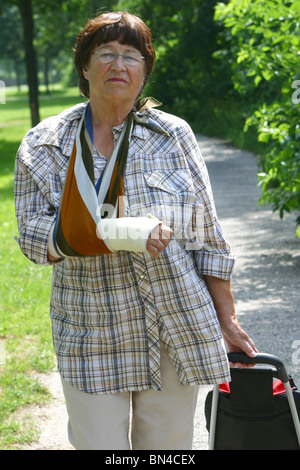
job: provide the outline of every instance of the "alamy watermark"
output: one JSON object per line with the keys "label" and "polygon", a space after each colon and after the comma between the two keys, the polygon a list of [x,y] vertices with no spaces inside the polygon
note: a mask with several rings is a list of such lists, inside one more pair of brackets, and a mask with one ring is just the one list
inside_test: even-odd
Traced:
{"label": "alamy watermark", "polygon": [[[198,203],[194,204],[187,203],[183,204],[179,198],[178,202],[174,196],[169,204],[154,204],[147,208],[147,212],[164,223],[164,224],[172,229],[174,239],[184,244],[187,250],[198,250],[202,248],[205,239],[204,222],[204,206]],[[123,239],[138,240],[145,236],[145,231],[141,230],[138,220],[139,217],[145,217],[147,214],[140,210],[140,207],[131,206],[128,210],[127,217],[137,218],[137,224],[133,225],[123,226],[121,231],[113,224],[104,231],[102,228],[102,224],[101,220],[99,221],[97,234],[100,238],[110,240]],[[104,204],[98,207],[98,216],[112,218],[115,211],[115,206],[108,204]],[[152,239],[160,238],[159,231],[150,235]],[[124,196],[120,196],[118,201],[123,200],[120,205],[124,205]]]}
{"label": "alamy watermark", "polygon": [[1,80],[0,81],[0,104],[5,104],[6,102],[5,84],[5,82]]}

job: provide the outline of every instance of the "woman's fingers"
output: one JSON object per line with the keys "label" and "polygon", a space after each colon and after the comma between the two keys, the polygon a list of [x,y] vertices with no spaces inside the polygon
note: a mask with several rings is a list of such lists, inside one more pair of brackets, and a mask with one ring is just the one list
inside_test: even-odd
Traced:
{"label": "woman's fingers", "polygon": [[148,238],[146,247],[148,252],[154,257],[158,257],[161,252],[167,247],[171,239],[173,232],[170,228],[161,223],[155,227],[152,231]]}

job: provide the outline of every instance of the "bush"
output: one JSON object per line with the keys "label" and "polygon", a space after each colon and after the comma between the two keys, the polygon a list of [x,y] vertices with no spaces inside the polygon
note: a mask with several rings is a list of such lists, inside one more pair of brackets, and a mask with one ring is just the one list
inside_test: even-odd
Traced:
{"label": "bush", "polygon": [[[245,124],[245,132],[252,126],[256,128],[259,141],[268,144],[268,150],[260,162],[260,172],[258,176],[262,189],[261,203],[271,203],[282,219],[285,212],[300,211],[300,146],[299,103],[297,85],[300,89],[299,59],[300,41],[300,0],[289,1],[275,0],[232,0],[226,5],[220,3],[216,9],[216,20],[223,23],[228,33],[227,38],[230,44],[228,48],[231,56],[234,87],[242,96],[247,98],[250,104],[256,103],[256,108],[248,117]],[[295,221],[300,226],[300,215]]]}

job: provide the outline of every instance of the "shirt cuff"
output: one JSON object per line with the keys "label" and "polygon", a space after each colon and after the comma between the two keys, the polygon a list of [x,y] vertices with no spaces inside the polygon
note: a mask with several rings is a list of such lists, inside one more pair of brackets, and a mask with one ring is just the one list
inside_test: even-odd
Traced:
{"label": "shirt cuff", "polygon": [[208,275],[212,276],[226,280],[230,280],[235,264],[235,259],[234,255],[222,253],[210,252],[203,250],[198,250],[200,251],[195,253],[195,259],[199,272],[203,275]]}
{"label": "shirt cuff", "polygon": [[48,241],[48,252],[52,257],[57,258],[62,258],[62,254],[57,251],[54,244],[54,231],[56,223],[57,222],[54,222],[51,227],[49,234]]}

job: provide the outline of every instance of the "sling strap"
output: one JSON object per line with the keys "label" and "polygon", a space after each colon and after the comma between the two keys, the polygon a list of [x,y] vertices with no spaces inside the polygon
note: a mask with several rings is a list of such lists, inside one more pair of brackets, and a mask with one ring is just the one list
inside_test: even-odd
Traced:
{"label": "sling strap", "polygon": [[91,126],[90,103],[87,107],[79,123],[70,160],[57,219],[53,229],[52,239],[54,248],[59,257],[85,256],[114,253],[109,243],[103,219],[108,218],[117,218],[122,217],[122,209],[121,204],[123,193],[123,179],[133,127],[136,123],[161,135],[169,136],[168,132],[147,115],[139,113],[148,109],[162,104],[153,98],[145,98],[136,102],[134,107],[128,115],[113,151],[99,179],[95,184],[94,172],[93,149]]}

